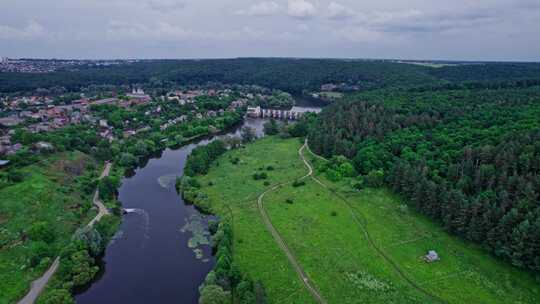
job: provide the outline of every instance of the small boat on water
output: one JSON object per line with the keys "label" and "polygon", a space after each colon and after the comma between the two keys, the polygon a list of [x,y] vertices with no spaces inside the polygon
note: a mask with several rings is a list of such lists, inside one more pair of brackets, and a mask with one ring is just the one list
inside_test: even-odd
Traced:
{"label": "small boat on water", "polygon": [[122,213],[125,214],[136,213],[137,211],[137,209],[128,209],[124,208],[123,210],[122,208]]}

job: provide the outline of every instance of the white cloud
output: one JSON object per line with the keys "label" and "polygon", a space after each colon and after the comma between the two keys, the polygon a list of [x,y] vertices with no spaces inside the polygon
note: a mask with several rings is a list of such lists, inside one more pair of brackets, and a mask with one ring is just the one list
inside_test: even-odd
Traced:
{"label": "white cloud", "polygon": [[147,40],[165,42],[190,41],[231,41],[256,40],[264,37],[265,33],[264,31],[257,30],[247,26],[240,29],[217,31],[196,31],[182,27],[163,21],[159,21],[153,24],[131,23],[116,20],[109,23],[107,33],[109,39],[113,41],[132,40],[143,41]]}
{"label": "white cloud", "polygon": [[356,24],[370,29],[376,31],[394,33],[423,33],[427,32],[436,33],[456,30],[457,29],[466,29],[477,28],[480,26],[498,23],[502,19],[495,13],[487,10],[477,11],[422,11],[415,9],[405,9],[407,10],[385,11],[376,11],[365,13],[358,13],[355,18]]}
{"label": "white cloud", "polygon": [[311,2],[304,0],[289,0],[288,3],[288,15],[295,18],[306,19],[314,17],[316,15],[317,11],[315,7]]}
{"label": "white cloud", "polygon": [[0,25],[0,39],[24,39],[35,38],[41,36],[45,34],[45,30],[43,26],[37,22],[32,20],[23,28],[18,28],[4,25]]}
{"label": "white cloud", "polygon": [[244,10],[241,10],[237,12],[237,14],[251,16],[268,16],[276,14],[279,11],[280,7],[276,2],[272,1],[265,1],[267,2],[262,2],[255,4]]}
{"label": "white cloud", "polygon": [[347,19],[352,17],[356,15],[355,11],[345,6],[335,2],[331,2],[328,6],[328,10],[327,13],[329,18],[337,20]]}
{"label": "white cloud", "polygon": [[197,35],[193,31],[182,28],[163,21],[159,21],[153,25],[146,25],[142,23],[133,23],[116,20],[112,20],[109,24],[107,31],[108,37],[114,40],[133,39],[149,39],[172,40],[176,40],[192,38]]}

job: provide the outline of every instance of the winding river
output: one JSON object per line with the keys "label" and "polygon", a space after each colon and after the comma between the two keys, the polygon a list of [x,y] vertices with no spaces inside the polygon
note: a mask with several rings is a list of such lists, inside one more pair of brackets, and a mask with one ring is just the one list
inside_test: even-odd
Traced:
{"label": "winding river", "polygon": [[[119,231],[107,249],[102,260],[102,271],[91,285],[76,296],[76,303],[83,304],[128,303],[132,304],[147,303],[198,303],[198,287],[203,282],[206,275],[214,266],[210,245],[204,242],[206,230],[207,217],[203,216],[192,206],[186,205],[174,187],[175,178],[182,175],[185,162],[187,157],[195,147],[206,144],[221,135],[173,150],[169,149],[163,151],[159,157],[150,159],[144,167],[136,169],[133,175],[123,179],[119,192],[119,199],[125,209],[133,209],[133,213],[125,215]],[[241,127],[225,135],[238,135],[242,126],[255,128],[258,136],[262,136],[264,120],[260,119],[251,119],[247,118]],[[313,107],[296,106],[294,110],[311,111]]]}

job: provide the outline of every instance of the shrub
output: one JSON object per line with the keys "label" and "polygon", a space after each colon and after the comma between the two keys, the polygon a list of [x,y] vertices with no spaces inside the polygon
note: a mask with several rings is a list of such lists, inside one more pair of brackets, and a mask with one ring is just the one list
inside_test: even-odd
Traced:
{"label": "shrub", "polygon": [[252,176],[254,180],[263,180],[268,178],[268,175],[264,172],[260,172],[262,173],[254,173],[253,176]]}
{"label": "shrub", "polygon": [[331,213],[331,217],[332,215],[333,217],[337,216],[337,212],[336,211],[332,211]]}
{"label": "shrub", "polygon": [[288,204],[293,204],[294,202],[292,199],[288,198],[288,200],[287,198],[285,202]]}
{"label": "shrub", "polygon": [[267,171],[273,171],[274,169],[274,167],[272,166],[267,166],[266,170],[267,168]]}
{"label": "shrub", "polygon": [[55,235],[55,231],[53,230],[53,226],[45,222],[37,222],[32,224],[28,231],[28,235],[31,240],[38,241],[42,241],[47,243],[51,243],[55,240],[56,236]]}
{"label": "shrub", "polygon": [[44,295],[43,302],[45,304],[74,304],[75,302],[69,291],[65,289],[56,289]]}
{"label": "shrub", "polygon": [[264,186],[269,186],[272,184],[268,181],[264,181],[263,185],[264,183]]}
{"label": "shrub", "polygon": [[138,162],[138,158],[133,155],[134,154],[128,153],[122,153],[118,162],[120,166],[124,167],[129,168],[136,166]]}
{"label": "shrub", "polygon": [[51,253],[51,251],[48,244],[42,241],[37,241],[35,242],[31,242],[30,247],[30,263],[32,267],[36,266],[40,263],[42,259],[49,257],[50,257]]}
{"label": "shrub", "polygon": [[408,213],[408,206],[404,204],[402,204],[398,206],[398,210],[402,213],[404,214]]}
{"label": "shrub", "polygon": [[208,223],[208,228],[209,232],[213,235],[218,231],[219,225],[219,221],[215,220],[210,220]]}
{"label": "shrub", "polygon": [[382,187],[384,184],[384,172],[381,170],[371,170],[365,178],[365,183],[368,187],[377,188]]}
{"label": "shrub", "polygon": [[24,176],[21,172],[13,170],[10,170],[7,175],[7,177],[10,182],[17,183],[23,181],[24,177]]}
{"label": "shrub", "polygon": [[230,292],[224,291],[223,288],[217,285],[205,285],[201,288],[200,293],[199,304],[226,304],[230,303]]}
{"label": "shrub", "polygon": [[105,248],[106,244],[103,239],[100,232],[96,229],[92,227],[85,227],[87,226],[77,229],[72,239],[83,241],[87,246],[89,251],[92,256],[98,256]]}
{"label": "shrub", "polygon": [[304,186],[306,184],[305,181],[301,180],[295,180],[292,185],[292,186],[296,188],[297,187]]}
{"label": "shrub", "polygon": [[110,200],[114,199],[115,195],[116,195],[117,189],[120,185],[120,181],[119,179],[112,176],[106,176],[99,181],[98,186],[99,191],[99,195],[102,200]]}
{"label": "shrub", "polygon": [[279,127],[277,123],[274,119],[270,119],[270,121],[264,124],[264,133],[267,135],[275,135],[279,133]]}
{"label": "shrub", "polygon": [[342,175],[337,170],[331,169],[327,169],[326,172],[326,176],[330,181],[337,182],[341,180],[342,179]]}
{"label": "shrub", "polygon": [[208,171],[212,162],[227,151],[226,146],[224,141],[220,140],[216,140],[207,145],[198,147],[194,149],[187,159],[185,166],[185,175],[192,176],[202,174],[206,174]]}

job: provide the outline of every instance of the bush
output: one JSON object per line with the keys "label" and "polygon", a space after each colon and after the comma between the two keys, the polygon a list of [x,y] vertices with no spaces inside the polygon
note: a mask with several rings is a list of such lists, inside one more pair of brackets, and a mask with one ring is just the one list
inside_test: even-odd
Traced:
{"label": "bush", "polygon": [[273,166],[269,166],[265,169],[267,169],[267,171],[273,171],[274,169],[274,167]]}
{"label": "bush", "polygon": [[104,245],[106,245],[114,235],[116,233],[117,229],[121,222],[121,218],[120,217],[110,216],[106,216],[102,218],[101,219],[101,220],[95,224],[95,228],[100,234],[102,236]]}
{"label": "bush", "polygon": [[293,204],[294,202],[292,199],[288,198],[288,200],[287,198],[285,202],[288,204]]}
{"label": "bush", "polygon": [[63,281],[68,282],[72,287],[83,286],[90,282],[99,269],[95,264],[95,260],[91,257],[84,244],[80,242],[72,242],[72,244],[65,248],[62,254],[62,261],[60,264],[60,269],[59,273]]}
{"label": "bush", "polygon": [[7,175],[7,176],[8,181],[15,183],[22,182],[24,178],[24,176],[21,172],[13,170],[10,170]]}
{"label": "bush", "polygon": [[138,158],[133,155],[134,154],[128,153],[122,153],[120,157],[118,162],[120,166],[127,168],[131,168],[136,166],[138,163]]}
{"label": "bush", "polygon": [[368,187],[377,188],[382,187],[384,184],[384,171],[380,170],[373,170],[369,172],[369,173],[365,178],[365,183]]}
{"label": "bush", "polygon": [[78,228],[73,237],[74,240],[78,240],[84,242],[88,248],[89,252],[92,256],[98,256],[104,250],[106,245],[101,234],[96,228],[84,226],[86,227]]}
{"label": "bush", "polygon": [[332,215],[333,217],[337,216],[337,212],[336,211],[332,211],[331,213],[331,217]]}
{"label": "bush", "polygon": [[404,214],[408,213],[408,206],[404,204],[402,204],[398,206],[398,210],[402,213]]}
{"label": "bush", "polygon": [[264,126],[264,133],[267,135],[275,135],[279,133],[279,127],[277,123],[274,119],[270,119],[270,121],[265,123]]}
{"label": "bush", "polygon": [[43,241],[34,241],[36,242],[31,242],[30,247],[30,263],[32,267],[37,266],[41,261],[43,259],[51,256],[51,250],[48,244]]}
{"label": "bush", "polygon": [[253,176],[252,176],[254,180],[263,180],[268,178],[268,175],[264,172],[260,173],[254,173]]}
{"label": "bush", "polygon": [[75,302],[69,291],[65,289],[56,289],[44,295],[43,302],[45,304],[74,304]]}
{"label": "bush", "polygon": [[224,291],[223,288],[217,285],[203,285],[200,292],[199,304],[226,304],[230,303],[230,292]]}
{"label": "bush", "polygon": [[118,178],[111,176],[106,176],[99,181],[98,186],[99,192],[99,196],[101,199],[106,201],[114,199],[117,191],[117,189],[120,185],[120,181]]}
{"label": "bush", "polygon": [[206,174],[208,171],[212,162],[227,151],[226,145],[224,141],[220,140],[216,140],[207,145],[198,147],[194,149],[187,159],[184,172],[185,172],[185,175],[192,176],[202,174]]}
{"label": "bush", "polygon": [[54,229],[53,231],[53,226],[45,222],[36,222],[31,225],[28,231],[28,235],[31,240],[36,241],[42,241],[46,243],[52,243],[55,239],[56,237]]}
{"label": "bush", "polygon": [[272,184],[268,181],[264,181],[263,185],[265,186],[269,186]]}
{"label": "bush", "polygon": [[192,188],[198,189],[200,188],[200,184],[196,179],[186,175],[183,176],[176,179],[176,186],[177,190],[189,190]]}
{"label": "bush", "polygon": [[292,185],[292,186],[296,188],[297,187],[304,186],[306,184],[305,181],[301,180],[295,180]]}

